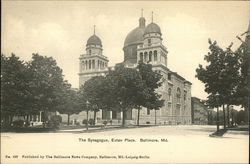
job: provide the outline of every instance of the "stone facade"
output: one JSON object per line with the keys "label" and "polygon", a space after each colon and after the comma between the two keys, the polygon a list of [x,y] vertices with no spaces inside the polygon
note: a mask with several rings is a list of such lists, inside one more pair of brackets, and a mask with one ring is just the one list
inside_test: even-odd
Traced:
{"label": "stone facade", "polygon": [[191,102],[192,118],[192,124],[201,125],[207,125],[208,123],[208,110],[206,106],[204,104],[199,98],[193,97],[191,98]]}
{"label": "stone facade", "polygon": [[[125,39],[123,50],[124,50],[124,63],[126,67],[136,67],[138,62],[141,60],[148,63],[152,64],[153,70],[162,74],[163,85],[157,90],[165,101],[165,105],[160,110],[154,111],[143,108],[140,113],[140,124],[155,124],[155,114],[157,124],[191,124],[191,83],[175,72],[171,71],[167,66],[167,59],[168,53],[167,49],[162,42],[162,35],[159,26],[153,22],[146,26],[145,25],[146,19],[142,17],[139,20],[139,26],[130,32]],[[79,86],[83,85],[87,80],[94,76],[104,76],[108,70],[108,59],[102,53],[102,46],[101,41],[94,33],[94,40],[92,35],[88,40],[86,47],[86,53],[80,56],[79,75]],[[104,120],[112,120],[112,124],[121,123],[122,113],[113,111],[101,111],[97,113],[97,122],[101,122]],[[137,121],[137,110],[134,109],[127,112],[127,124],[135,124]],[[76,119],[80,119],[78,116],[82,115],[80,121],[84,118],[85,112],[81,112],[80,115],[74,115],[70,118]]]}

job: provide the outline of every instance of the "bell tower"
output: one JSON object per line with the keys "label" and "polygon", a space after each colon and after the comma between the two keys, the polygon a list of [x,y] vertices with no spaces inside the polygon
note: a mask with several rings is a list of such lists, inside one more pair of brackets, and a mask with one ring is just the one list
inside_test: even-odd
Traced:
{"label": "bell tower", "polygon": [[95,25],[94,28],[94,33],[87,41],[86,47],[85,51],[86,50],[85,54],[80,55],[79,61],[80,59],[79,66],[79,87],[84,84],[87,80],[94,76],[104,75],[104,73],[107,69],[108,65],[108,61],[109,61],[107,57],[103,55],[102,43],[100,38],[95,34]]}
{"label": "bell tower", "polygon": [[140,60],[146,63],[149,63],[153,65],[163,65],[167,67],[167,56],[168,52],[166,48],[162,43],[162,36],[160,27],[155,23],[153,21],[153,11],[152,14],[151,23],[146,26],[143,36],[143,45],[138,47],[137,56],[137,62],[141,61]]}

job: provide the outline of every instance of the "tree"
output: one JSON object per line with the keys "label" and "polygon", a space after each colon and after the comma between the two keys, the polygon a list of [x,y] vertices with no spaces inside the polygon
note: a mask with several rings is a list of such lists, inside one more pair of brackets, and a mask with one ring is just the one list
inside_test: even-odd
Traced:
{"label": "tree", "polygon": [[70,115],[75,114],[77,114],[82,111],[81,110],[79,106],[78,99],[78,95],[76,90],[72,89],[68,83],[65,83],[65,89],[63,90],[63,94],[61,96],[61,104],[57,106],[58,111],[63,114],[67,114],[68,118],[67,125],[71,124],[70,123]]}
{"label": "tree", "polygon": [[245,118],[246,114],[247,114],[245,110],[240,110],[236,115],[236,120],[237,124],[242,125],[243,124],[247,124],[247,122],[245,122]]}
{"label": "tree", "polygon": [[94,123],[95,125],[96,117],[96,113],[101,109],[105,109],[104,103],[103,102],[105,95],[106,92],[104,90],[105,81],[105,77],[101,76],[95,76],[97,77],[93,77],[87,81],[85,83],[83,87],[83,91],[85,95],[87,95],[86,99],[87,99],[90,104],[92,105],[92,109],[94,112]]}
{"label": "tree", "polygon": [[162,77],[162,75],[158,73],[153,71],[152,66],[151,64],[146,64],[141,61],[139,61],[137,68],[142,78],[143,84],[143,89],[140,93],[139,91],[137,98],[136,96],[136,107],[138,111],[137,120],[137,124],[139,127],[140,111],[141,110],[143,106],[144,107],[148,109],[155,109],[155,125],[156,123],[156,110],[158,110],[163,106],[164,102],[164,100],[160,100],[160,96],[161,97],[157,92],[156,90],[162,85],[162,82],[160,81]]}
{"label": "tree", "polygon": [[217,132],[219,129],[219,116],[220,118],[219,112],[219,108],[221,105],[220,99],[218,94],[212,95],[214,94],[210,94],[208,97],[208,100],[204,102],[206,103],[208,107],[212,109],[213,108],[217,108],[216,114],[216,118]]}
{"label": "tree", "polygon": [[13,54],[12,53],[10,57],[5,57],[2,53],[1,56],[1,116],[4,120],[4,124],[10,124],[12,121],[12,117],[15,115],[20,115],[24,116],[29,113],[32,112],[32,106],[31,95],[29,86],[30,74],[26,63]]}
{"label": "tree", "polygon": [[220,100],[216,101],[220,104],[216,104],[223,107],[223,116],[224,128],[226,128],[225,111],[224,105],[226,104],[231,105],[236,103],[235,98],[236,89],[238,80],[239,80],[239,69],[238,56],[231,50],[232,44],[225,50],[224,50],[218,46],[216,41],[215,40],[212,44],[211,40],[209,40],[209,44],[210,44],[209,48],[210,52],[208,52],[207,56],[206,54],[204,59],[208,62],[208,64],[204,69],[201,64],[196,70],[197,74],[196,77],[205,84],[205,91],[211,96],[207,97],[211,99],[212,100],[209,100],[211,106],[211,103],[214,99],[214,96],[215,97]]}
{"label": "tree", "polygon": [[88,116],[89,112],[91,109],[91,104],[88,102],[87,97],[88,95],[84,92],[84,88],[85,87],[81,86],[78,92],[78,97],[77,102],[78,100],[79,107],[81,110],[82,111],[86,111],[87,115],[86,128],[87,131],[88,129]]}
{"label": "tree", "polygon": [[237,97],[238,105],[241,105],[245,110],[247,114],[246,113],[245,121],[248,122],[249,122],[249,115],[250,97],[250,55],[250,25],[247,31],[240,36],[242,36],[246,34],[246,38],[244,42],[238,35],[237,37],[242,43],[238,49],[236,51],[237,56],[241,57],[240,58],[240,77],[237,89]]}
{"label": "tree", "polygon": [[122,111],[123,115],[122,120],[122,126],[125,126],[126,114],[127,111],[137,107],[137,102],[138,96],[143,90],[143,85],[142,78],[139,72],[135,69],[131,68],[127,68],[122,64],[118,65],[116,65],[115,69],[109,71],[106,77],[107,91],[108,104],[109,109],[112,109],[118,111]]}
{"label": "tree", "polygon": [[59,66],[58,68],[56,61],[51,57],[42,56],[38,54],[33,54],[32,59],[29,63],[29,68],[31,73],[30,86],[32,92],[34,107],[37,111],[43,111],[43,121],[47,121],[47,113],[50,112],[54,112],[57,110],[57,106],[61,104],[61,95],[64,89],[64,85],[65,81],[63,79],[62,70]]}
{"label": "tree", "polygon": [[41,56],[37,54],[33,54],[31,61],[27,62],[21,61],[18,57],[13,54],[9,57],[5,57],[2,53],[1,58],[1,110],[2,118],[5,117],[3,120],[7,120],[8,123],[12,122],[12,117],[15,115],[26,116],[27,122],[30,115],[37,114],[42,110],[44,116],[43,121],[46,121],[46,112],[55,112],[58,108],[63,102],[63,94],[65,90],[69,84],[63,80],[62,70],[58,67],[55,60],[51,57]]}

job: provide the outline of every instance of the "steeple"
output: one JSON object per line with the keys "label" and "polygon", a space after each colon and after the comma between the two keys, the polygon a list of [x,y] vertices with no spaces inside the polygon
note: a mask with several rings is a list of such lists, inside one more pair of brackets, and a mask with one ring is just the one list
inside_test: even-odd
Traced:
{"label": "steeple", "polygon": [[95,29],[96,25],[94,25],[94,36],[95,34]]}
{"label": "steeple", "polygon": [[153,24],[153,22],[153,10],[151,14],[152,14],[151,16],[151,20]]}
{"label": "steeple", "polygon": [[144,28],[145,27],[145,23],[146,21],[144,17],[143,16],[143,9],[141,9],[141,16],[139,20],[139,27]]}

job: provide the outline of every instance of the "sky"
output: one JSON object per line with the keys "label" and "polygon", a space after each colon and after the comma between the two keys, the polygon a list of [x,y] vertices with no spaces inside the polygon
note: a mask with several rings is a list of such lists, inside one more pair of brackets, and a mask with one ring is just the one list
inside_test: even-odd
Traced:
{"label": "sky", "polygon": [[224,48],[229,46],[232,41],[234,50],[242,43],[235,37],[247,31],[250,18],[250,2],[244,1],[157,1],[102,1],[104,2],[95,1],[2,1],[1,38],[2,43],[1,52],[7,56],[13,53],[25,61],[30,61],[33,53],[38,53],[45,56],[52,56],[57,62],[58,66],[62,68],[65,79],[69,81],[74,88],[78,88],[79,82],[78,74],[79,70],[79,60],[80,54],[85,54],[85,47],[87,40],[93,33],[93,26],[96,25],[96,34],[101,38],[103,46],[103,54],[109,58],[109,66],[113,66],[117,63],[123,61],[123,47],[124,41],[128,33],[138,26],[142,8],[145,19],[147,24],[151,23],[151,12],[154,11],[154,22],[160,26],[163,39],[163,44],[168,48],[168,68],[172,71],[176,72],[192,83],[192,95],[205,100],[207,95],[204,90],[204,85],[195,77],[196,73],[195,71],[199,64],[205,65],[204,57],[208,52],[208,38],[217,41],[218,45]]}

